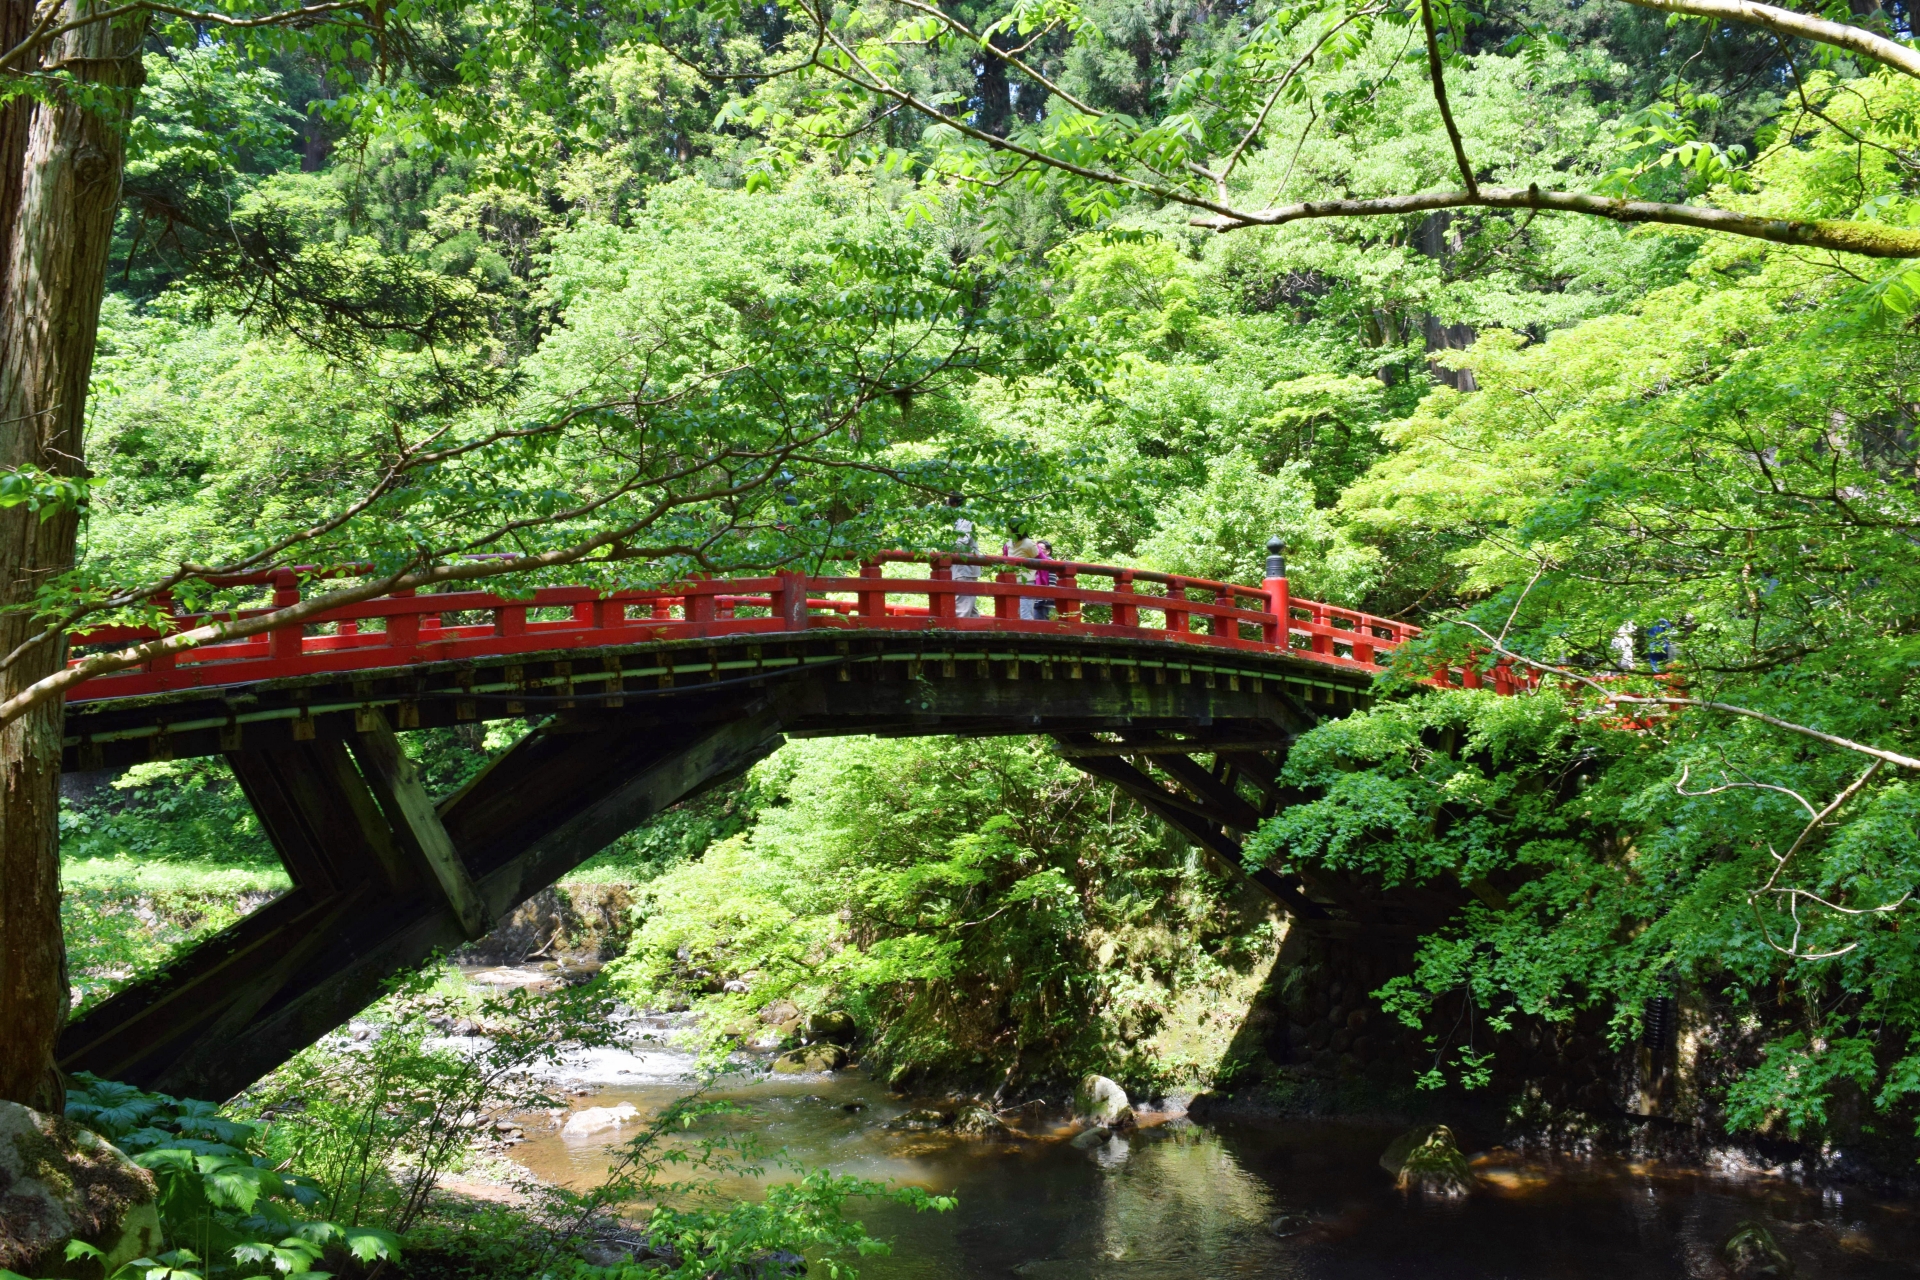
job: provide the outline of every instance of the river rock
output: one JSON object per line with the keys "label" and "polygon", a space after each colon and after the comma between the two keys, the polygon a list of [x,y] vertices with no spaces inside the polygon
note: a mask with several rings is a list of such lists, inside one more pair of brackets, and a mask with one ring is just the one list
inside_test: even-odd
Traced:
{"label": "river rock", "polygon": [[1426,1194],[1447,1197],[1465,1196],[1472,1188],[1472,1174],[1451,1130],[1445,1125],[1419,1125],[1397,1138],[1381,1157],[1380,1165],[1395,1176],[1397,1186],[1403,1190],[1418,1190]]}
{"label": "river rock", "polygon": [[858,1028],[853,1018],[842,1010],[812,1014],[808,1024],[808,1035],[813,1041],[848,1046],[854,1044],[858,1037]]}
{"label": "river rock", "polygon": [[621,1103],[611,1107],[594,1107],[584,1109],[573,1114],[564,1125],[562,1131],[563,1136],[580,1136],[599,1132],[610,1128],[617,1129],[626,1122],[637,1117],[637,1109],[630,1103]]}
{"label": "river rock", "polygon": [[1070,1145],[1076,1149],[1087,1150],[1105,1143],[1112,1135],[1113,1131],[1105,1126],[1095,1125],[1075,1135],[1070,1141]]}
{"label": "river rock", "polygon": [[889,1128],[911,1131],[931,1131],[945,1127],[953,1122],[954,1117],[947,1113],[929,1108],[910,1110],[888,1124]]}
{"label": "river rock", "polygon": [[1293,1212],[1283,1212],[1274,1217],[1268,1224],[1268,1233],[1279,1238],[1286,1238],[1303,1233],[1311,1227],[1312,1221],[1307,1215]]}
{"label": "river rock", "polygon": [[106,1253],[106,1275],[137,1258],[164,1251],[153,1177],[105,1139],[62,1118],[51,1117],[11,1102],[0,1102],[0,1268],[28,1275],[56,1274],[64,1268],[66,1242],[77,1239]]}
{"label": "river rock", "polygon": [[1722,1254],[1733,1280],[1785,1280],[1794,1275],[1795,1267],[1791,1258],[1782,1250],[1769,1230],[1761,1223],[1749,1220],[1739,1223],[1723,1245]]}
{"label": "river rock", "polygon": [[779,1056],[772,1062],[771,1069],[776,1074],[808,1074],[837,1070],[845,1066],[848,1060],[846,1050],[839,1045],[827,1044],[814,1044],[790,1051]]}
{"label": "river rock", "polygon": [[971,1105],[961,1109],[955,1119],[953,1126],[955,1132],[963,1136],[976,1137],[998,1136],[1007,1133],[1007,1125],[994,1110],[983,1105]]}
{"label": "river rock", "polygon": [[1133,1113],[1124,1089],[1109,1078],[1097,1075],[1089,1075],[1082,1080],[1074,1096],[1074,1110],[1076,1117],[1083,1118],[1108,1127],[1123,1127],[1132,1121]]}

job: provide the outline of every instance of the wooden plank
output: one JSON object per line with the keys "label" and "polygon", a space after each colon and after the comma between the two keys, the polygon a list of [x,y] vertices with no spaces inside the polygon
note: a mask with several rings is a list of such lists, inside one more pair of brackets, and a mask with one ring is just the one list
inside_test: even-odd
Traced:
{"label": "wooden plank", "polygon": [[532,842],[508,864],[480,878],[482,892],[497,914],[504,913],[641,823],[721,777],[736,774],[773,751],[783,742],[778,716],[761,700],[742,708],[738,717],[705,728],[689,741],[679,744],[651,767],[635,773],[599,795]]}
{"label": "wooden plank", "polygon": [[359,717],[360,728],[351,749],[402,848],[420,860],[428,869],[468,939],[477,940],[491,930],[492,920],[468,869],[425,790],[418,769],[407,756],[383,714],[376,708]]}
{"label": "wooden plank", "polygon": [[1287,749],[1292,739],[1276,738],[1240,741],[1210,741],[1203,738],[1134,743],[1099,743],[1089,746],[1059,747],[1057,753],[1064,757],[1097,756],[1129,757],[1139,755],[1187,755],[1230,752],[1247,753]]}
{"label": "wooden plank", "polygon": [[280,765],[279,751],[228,752],[226,759],[236,779],[294,884],[321,898],[330,897],[342,887],[333,876],[333,867],[318,845],[296,796],[288,792]]}
{"label": "wooden plank", "polygon": [[303,934],[252,973],[246,985],[227,1001],[207,1025],[195,1033],[183,1052],[166,1068],[165,1089],[177,1095],[227,1097],[238,1090],[223,1079],[223,1065],[233,1052],[234,1042],[245,1035],[247,1027],[301,969],[331,941],[340,923],[351,913],[361,909],[372,889],[369,885],[332,899],[325,911],[310,921]]}
{"label": "wooden plank", "polygon": [[371,791],[353,766],[343,743],[329,740],[304,742],[286,747],[228,753],[227,760],[294,882],[324,897],[343,892],[374,878],[399,891],[411,880]]}

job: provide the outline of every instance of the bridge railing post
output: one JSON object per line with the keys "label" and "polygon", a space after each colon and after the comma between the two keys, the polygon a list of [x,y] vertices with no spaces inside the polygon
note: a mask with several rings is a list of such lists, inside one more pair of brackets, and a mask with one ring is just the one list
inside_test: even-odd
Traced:
{"label": "bridge railing post", "polygon": [[[165,618],[160,627],[163,636],[182,629],[182,622],[175,618],[174,601],[171,592],[162,592],[153,597],[153,602],[162,608]],[[149,673],[175,670],[177,665],[177,655],[170,653],[153,657],[143,665]]]}
{"label": "bridge railing post", "polygon": [[[859,615],[863,618],[884,618],[886,614],[886,592],[882,590],[864,590],[859,593]],[[863,581],[875,581],[883,578],[883,566],[876,560],[869,560],[861,563],[859,575]]]}
{"label": "bridge railing post", "polygon": [[1190,615],[1188,611],[1175,608],[1171,602],[1188,600],[1185,585],[1177,581],[1168,584],[1166,588],[1166,598],[1169,603],[1163,611],[1163,617],[1166,631],[1180,635],[1188,634],[1190,627]]}
{"label": "bridge railing post", "polygon": [[1268,611],[1275,615],[1277,623],[1265,625],[1265,642],[1284,648],[1290,647],[1290,591],[1284,555],[1285,547],[1284,541],[1277,536],[1269,540],[1264,585],[1267,597]]}
{"label": "bridge railing post", "polygon": [[808,625],[807,581],[805,574],[789,571],[782,571],[776,575],[779,584],[773,595],[774,615],[779,618],[783,630],[805,630]]}
{"label": "bridge railing post", "polygon": [[[420,624],[420,615],[416,613],[390,614],[386,620],[386,642],[389,647],[405,649],[414,647],[417,643]],[[390,593],[394,599],[413,599],[416,594],[415,588],[406,588]]]}
{"label": "bridge railing post", "polygon": [[694,623],[712,623],[716,616],[716,598],[713,592],[690,590],[683,597],[683,614],[686,621]]}
{"label": "bridge railing post", "polygon": [[[298,624],[275,628],[270,632],[269,655],[276,659],[298,657],[301,651],[304,627]],[[273,579],[273,606],[276,610],[298,604],[302,598],[297,575],[290,569],[275,571]]]}
{"label": "bridge railing post", "polygon": [[949,557],[940,556],[933,559],[929,578],[935,585],[929,589],[929,616],[934,619],[951,621],[955,616],[956,598],[950,587],[953,571],[952,561]]}
{"label": "bridge railing post", "polygon": [[[1133,627],[1137,627],[1139,623],[1138,607],[1134,605],[1116,603],[1112,608],[1112,620],[1115,625]],[[1113,587],[1114,593],[1131,595],[1136,593],[1133,571],[1123,570],[1115,576]]]}
{"label": "bridge railing post", "polygon": [[[995,619],[1018,619],[1018,596],[1002,594],[994,596]],[[1002,584],[1018,583],[1018,574],[1011,572],[1003,571],[995,574],[995,582]]]}
{"label": "bridge railing post", "polygon": [[[1077,623],[1081,621],[1081,602],[1076,596],[1061,599],[1056,612],[1062,620],[1069,623]],[[1058,584],[1067,591],[1078,591],[1077,573],[1072,570],[1064,570],[1058,576]]]}

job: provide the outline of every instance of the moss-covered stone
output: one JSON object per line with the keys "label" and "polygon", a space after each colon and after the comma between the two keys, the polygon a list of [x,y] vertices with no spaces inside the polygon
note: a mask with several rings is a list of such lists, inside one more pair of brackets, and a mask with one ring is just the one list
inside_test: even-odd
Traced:
{"label": "moss-covered stone", "polygon": [[1767,1226],[1750,1220],[1739,1223],[1724,1244],[1722,1252],[1733,1280],[1785,1280],[1795,1274],[1794,1262],[1780,1247]]}
{"label": "moss-covered stone", "polygon": [[105,1252],[108,1274],[129,1260],[163,1251],[153,1177],[106,1140],[61,1118],[47,1116],[11,1102],[0,1102],[0,1267],[35,1277],[99,1272],[100,1263],[67,1264],[64,1257],[66,1243],[76,1239]]}
{"label": "moss-covered stone", "polygon": [[1473,1184],[1473,1176],[1450,1128],[1442,1124],[1416,1126],[1390,1144],[1380,1161],[1383,1168],[1394,1175],[1399,1188],[1444,1197],[1455,1197],[1467,1195]]}
{"label": "moss-covered stone", "polygon": [[777,1074],[807,1074],[838,1070],[846,1065],[848,1056],[844,1048],[831,1044],[814,1044],[790,1051],[779,1056],[772,1063],[771,1070]]}

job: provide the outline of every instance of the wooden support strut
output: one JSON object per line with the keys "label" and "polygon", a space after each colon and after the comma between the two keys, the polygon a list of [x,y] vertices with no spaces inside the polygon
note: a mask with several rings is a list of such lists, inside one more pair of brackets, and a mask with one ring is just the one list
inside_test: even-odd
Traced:
{"label": "wooden support strut", "polygon": [[[177,1094],[224,1099],[376,1000],[389,976],[471,936],[444,884],[429,894],[424,864],[404,891],[385,892],[379,865],[364,846],[360,810],[399,812],[407,780],[392,732],[364,726],[351,745],[367,774],[395,793],[390,807],[377,785],[363,783],[341,741],[305,744],[296,752],[235,753],[250,793],[278,799],[270,835],[314,859],[313,878],[88,1012],[68,1028],[60,1044],[59,1065]],[[495,834],[476,875],[460,867],[483,914],[498,917],[640,822],[761,758],[781,742],[778,720],[761,701],[713,709],[710,722],[670,729],[610,726],[607,734],[534,733],[502,757],[488,789],[464,794],[477,813],[435,817],[441,831]],[[404,853],[425,825],[416,795],[406,803],[407,830],[389,833]],[[333,791],[349,778],[362,788],[365,803],[351,803]]]}
{"label": "wooden support strut", "polygon": [[377,707],[356,715],[356,734],[350,747],[401,845],[428,868],[468,939],[477,940],[490,931],[493,922],[476,885],[423,786],[417,766],[407,757],[391,727]]}
{"label": "wooden support strut", "polygon": [[[1250,832],[1260,824],[1261,816],[1255,808],[1188,755],[1156,755],[1153,762],[1199,799],[1215,819],[1231,830]],[[1151,743],[1157,740],[1158,735],[1144,735],[1144,742]],[[1126,734],[1130,738],[1140,735]]]}
{"label": "wooden support strut", "polygon": [[[1075,757],[1071,762],[1086,773],[1113,783],[1159,816],[1163,821],[1211,853],[1283,905],[1291,914],[1304,919],[1326,919],[1326,910],[1306,897],[1296,880],[1263,867],[1248,867],[1241,844],[1219,828],[1217,822],[1201,817],[1199,807],[1167,792],[1147,775],[1125,761],[1102,757]],[[1082,746],[1081,735],[1073,735],[1066,739]]]}

